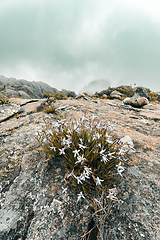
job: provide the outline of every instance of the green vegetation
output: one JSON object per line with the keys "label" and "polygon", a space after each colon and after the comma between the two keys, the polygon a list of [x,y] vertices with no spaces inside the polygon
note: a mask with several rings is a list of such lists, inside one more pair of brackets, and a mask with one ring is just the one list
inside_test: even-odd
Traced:
{"label": "green vegetation", "polygon": [[0,94],[0,104],[4,104],[9,103],[9,99],[2,94]]}
{"label": "green vegetation", "polygon": [[56,109],[55,105],[53,105],[46,107],[44,110],[47,114],[51,113],[55,113],[55,109]]}
{"label": "green vegetation", "polygon": [[67,99],[67,98],[66,94],[61,92],[57,92],[56,94],[55,92],[54,99],[57,100],[62,100]]}

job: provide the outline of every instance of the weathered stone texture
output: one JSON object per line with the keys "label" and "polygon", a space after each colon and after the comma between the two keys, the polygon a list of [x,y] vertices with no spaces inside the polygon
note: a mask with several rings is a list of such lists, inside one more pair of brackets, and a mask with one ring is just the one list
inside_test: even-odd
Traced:
{"label": "weathered stone texture", "polygon": [[[43,120],[43,112],[36,113],[34,109],[41,101],[26,103],[30,100],[21,100],[23,105],[8,105],[0,106],[0,174],[0,239],[5,240],[25,239],[30,240],[52,240],[59,239],[66,240],[81,239],[81,236],[87,231],[89,222],[91,221],[91,211],[86,200],[77,203],[77,197],[73,194],[69,195],[70,199],[61,191],[64,184],[64,168],[59,159],[49,162],[44,154],[29,147],[26,142],[34,147],[38,146],[34,138],[36,132]],[[56,114],[68,118],[71,113],[76,117],[86,114],[96,114],[100,119],[109,121],[117,124],[116,128],[122,136],[130,136],[136,150],[127,156],[129,160],[125,165],[125,171],[122,178],[120,176],[115,184],[118,192],[119,203],[115,202],[114,206],[105,226],[104,239],[108,240],[135,239],[156,240],[160,239],[160,216],[159,212],[160,206],[160,118],[160,104],[149,104],[139,109],[124,104],[120,100],[93,99],[89,98],[85,100],[81,97],[80,99],[56,101]],[[13,116],[14,111],[19,111],[19,117]],[[51,115],[54,122],[56,115]]]}

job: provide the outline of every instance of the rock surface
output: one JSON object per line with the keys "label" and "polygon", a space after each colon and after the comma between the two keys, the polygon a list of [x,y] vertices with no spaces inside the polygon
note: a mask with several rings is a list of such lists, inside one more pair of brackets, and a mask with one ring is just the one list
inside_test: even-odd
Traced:
{"label": "rock surface", "polygon": [[[61,190],[64,185],[64,168],[57,159],[53,162],[48,162],[46,157],[43,153],[33,149],[29,146],[38,147],[34,137],[43,120],[44,112],[34,112],[38,105],[41,105],[44,100],[30,100],[18,99],[13,104],[0,105],[0,117],[1,121],[0,126],[0,196],[0,239],[5,240],[14,240],[18,239],[25,240],[51,240],[60,239],[64,240],[81,239],[81,237],[89,228],[89,224],[91,221],[91,210],[85,200],[81,202],[77,203],[77,197],[73,194],[69,195],[70,198]],[[160,215],[159,215],[160,203],[160,104],[149,104],[139,109],[125,104],[117,99],[113,100],[103,99],[86,99],[80,98],[71,100],[56,100],[56,114],[67,119],[71,113],[76,117],[86,114],[96,114],[101,120],[106,119],[112,123],[117,123],[116,128],[125,141],[132,141],[134,145],[135,151],[128,156],[129,160],[126,164],[123,177],[119,177],[116,183],[117,195],[119,202],[115,204],[111,214],[108,218],[105,226],[104,239],[108,240],[135,239],[156,240],[160,239]],[[51,115],[53,122],[56,118],[56,115]],[[19,113],[17,116],[12,113]],[[93,235],[91,239],[96,239]]]}

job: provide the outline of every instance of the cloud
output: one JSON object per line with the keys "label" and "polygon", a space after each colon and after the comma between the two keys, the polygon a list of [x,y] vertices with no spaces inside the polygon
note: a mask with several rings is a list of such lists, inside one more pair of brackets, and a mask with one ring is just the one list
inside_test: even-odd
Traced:
{"label": "cloud", "polygon": [[118,82],[135,83],[145,85],[153,89],[160,88],[159,75],[160,77],[160,70],[158,64],[160,61],[160,16],[158,8],[159,4],[156,0],[149,1],[137,0],[133,1],[119,0],[118,2],[114,0],[61,0],[57,1],[53,0],[32,0],[16,1],[7,0],[0,3],[0,30],[1,34],[0,47],[0,74],[20,78],[25,78],[31,80],[40,80],[48,83],[57,88],[67,88],[75,90],[79,90],[93,80],[102,79],[109,79],[115,86]]}

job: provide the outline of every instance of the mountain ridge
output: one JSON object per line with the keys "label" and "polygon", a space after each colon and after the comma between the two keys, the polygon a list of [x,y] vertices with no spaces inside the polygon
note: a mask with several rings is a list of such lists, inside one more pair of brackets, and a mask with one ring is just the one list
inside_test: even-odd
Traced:
{"label": "mountain ridge", "polygon": [[9,97],[12,95],[16,97],[29,98],[41,98],[43,97],[43,93],[49,93],[53,95],[58,91],[57,89],[52,87],[46,83],[45,83],[41,81],[36,82],[34,81],[29,81],[24,79],[8,78],[2,75],[0,75],[0,87],[1,89],[5,87],[5,92],[8,97]]}

